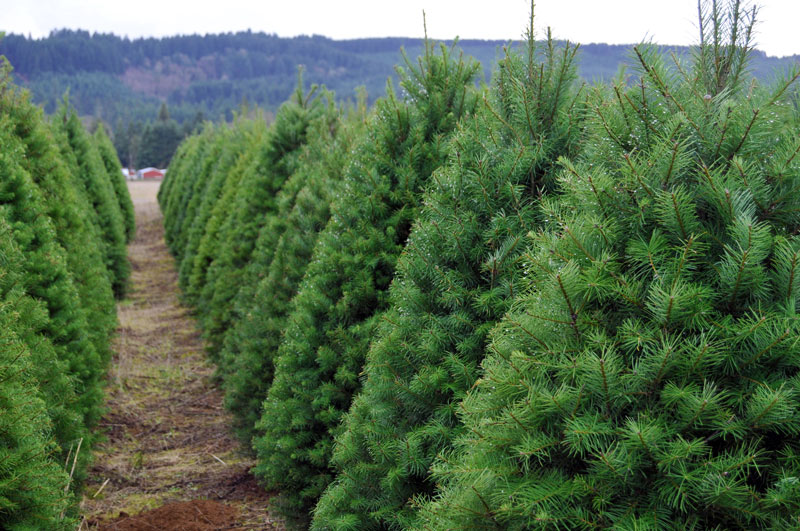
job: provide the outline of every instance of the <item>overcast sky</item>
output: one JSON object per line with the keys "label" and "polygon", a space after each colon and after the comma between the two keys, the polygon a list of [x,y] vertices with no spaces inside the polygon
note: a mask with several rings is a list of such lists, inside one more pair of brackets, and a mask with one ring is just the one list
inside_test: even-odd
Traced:
{"label": "overcast sky", "polygon": [[[0,0],[0,30],[42,37],[57,28],[78,28],[133,37],[215,33],[251,29],[280,35],[319,34],[338,39],[380,36],[400,36],[419,37],[423,36],[422,11],[426,10],[429,35],[434,38],[514,39],[521,37],[527,22],[530,0],[138,0]],[[697,41],[697,0],[537,0],[536,5],[537,36],[541,36],[549,25],[556,37],[579,42],[633,43],[648,39],[661,44],[691,44]],[[800,54],[800,0],[762,0],[757,37],[758,48],[776,56]]]}

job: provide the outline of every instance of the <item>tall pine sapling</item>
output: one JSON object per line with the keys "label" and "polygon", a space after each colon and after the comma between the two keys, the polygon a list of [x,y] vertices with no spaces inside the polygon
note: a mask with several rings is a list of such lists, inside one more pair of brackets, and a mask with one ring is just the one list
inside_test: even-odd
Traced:
{"label": "tall pine sapling", "polygon": [[[23,143],[14,136],[11,121],[5,116],[0,119],[0,144],[4,147],[0,158],[0,208],[17,247],[24,257],[13,273],[18,277],[17,283],[22,290],[41,303],[45,318],[38,318],[29,330],[48,343],[36,348],[34,355],[46,348],[52,351],[43,359],[39,355],[32,358],[37,362],[32,371],[33,377],[41,381],[41,396],[45,400],[53,426],[53,434],[65,457],[69,446],[88,436],[87,427],[94,425],[99,418],[102,396],[99,380],[102,370],[101,362],[87,334],[88,325],[67,265],[64,251],[57,241],[51,220],[46,214],[40,192],[20,163],[24,155]],[[88,454],[83,454],[79,470],[82,477]],[[73,385],[82,391],[80,397],[76,397]]]}
{"label": "tall pine sapling", "polygon": [[[66,515],[75,498],[69,493],[70,478],[55,457],[60,449],[52,438],[51,405],[41,392],[39,376],[49,376],[38,365],[43,364],[60,369],[48,339],[32,331],[42,328],[41,323],[47,320],[47,309],[25,294],[22,280],[24,259],[12,236],[12,228],[5,220],[6,208],[0,208],[0,343],[3,347],[0,351],[0,402],[4,405],[0,411],[0,461],[3,465],[0,469],[0,527],[7,529],[35,529],[54,530],[74,527],[76,522]],[[3,141],[4,150],[9,147]]]}
{"label": "tall pine sapling", "polygon": [[[242,137],[244,130],[240,124],[235,123],[229,127],[220,127],[215,142],[219,144],[219,149],[211,150],[214,155],[211,164],[207,166],[208,170],[197,178],[207,181],[202,194],[198,196],[200,200],[197,206],[194,217],[190,226],[180,260],[179,274],[178,279],[185,299],[194,305],[202,285],[199,282],[200,275],[205,273],[208,266],[207,261],[197,261],[197,251],[206,232],[206,227],[214,207],[220,199],[228,176],[246,145]],[[203,308],[199,307],[198,311],[203,312]]]}
{"label": "tall pine sapling", "polygon": [[[90,340],[105,365],[110,358],[109,337],[116,327],[116,308],[108,272],[106,268],[102,251],[104,247],[97,230],[92,221],[94,213],[80,183],[74,156],[69,148],[65,148],[68,157],[61,156],[59,145],[66,145],[66,138],[56,138],[44,120],[41,109],[31,103],[29,93],[12,85],[4,73],[0,90],[0,111],[9,121],[14,135],[22,144],[24,155],[19,158],[19,165],[26,170],[42,195],[44,212],[52,221],[56,238],[66,253],[67,266],[73,277],[88,326],[87,331]],[[55,329],[77,327],[77,322],[72,325],[66,323],[56,324]],[[74,168],[75,175],[70,173],[70,168]]]}
{"label": "tall pine sapling", "polygon": [[172,254],[177,257],[182,248],[178,244],[178,237],[185,218],[188,202],[191,197],[193,187],[199,177],[201,166],[205,157],[205,150],[210,145],[215,129],[212,124],[207,123],[201,132],[185,140],[179,147],[169,166],[167,173],[159,189],[158,198],[164,218],[165,240]]}
{"label": "tall pine sapling", "polygon": [[[179,285],[184,289],[186,281],[187,268],[191,263],[191,258],[187,261],[187,255],[191,246],[190,242],[194,236],[193,231],[201,231],[203,227],[199,227],[198,216],[206,196],[207,191],[212,183],[211,177],[228,138],[229,128],[227,124],[213,126],[209,125],[202,139],[204,144],[203,149],[196,154],[197,158],[185,169],[189,172],[185,177],[184,188],[182,192],[185,198],[182,202],[185,206],[179,210],[180,222],[176,227],[173,246],[179,273]],[[181,293],[191,302],[191,298],[186,292]]]}
{"label": "tall pine sapling", "polygon": [[236,429],[243,438],[250,438],[260,412],[260,405],[272,380],[272,360],[286,325],[286,312],[306,269],[317,235],[329,219],[330,201],[338,189],[344,167],[350,155],[354,127],[343,124],[340,112],[329,94],[327,109],[309,125],[306,143],[297,162],[296,169],[284,184],[277,198],[276,213],[266,221],[260,232],[240,290],[233,302],[235,319],[231,330],[227,332],[223,359],[226,402],[237,418]]}
{"label": "tall pine sapling", "polygon": [[306,144],[308,125],[326,108],[316,96],[317,89],[316,85],[306,92],[303,87],[302,76],[298,76],[297,90],[291,99],[281,106],[253,163],[241,178],[239,189],[233,201],[230,215],[220,229],[220,247],[218,255],[209,267],[201,296],[203,300],[208,301],[208,312],[204,319],[204,337],[207,341],[207,348],[212,359],[219,360],[219,369],[221,376],[230,371],[230,359],[236,356],[236,345],[227,339],[228,332],[239,317],[235,312],[234,300],[243,284],[247,265],[250,261],[260,230],[276,212],[278,193],[294,169],[302,147]]}
{"label": "tall pine sapling", "polygon": [[213,294],[210,289],[204,289],[208,282],[208,270],[219,254],[222,243],[220,238],[222,229],[226,221],[232,214],[231,206],[235,197],[239,190],[241,181],[244,175],[253,164],[266,137],[267,127],[265,122],[262,118],[242,123],[241,152],[235,163],[229,170],[219,199],[214,206],[208,221],[195,258],[195,262],[190,280],[190,286],[197,295],[197,305],[205,317],[205,311],[211,302],[207,297]]}

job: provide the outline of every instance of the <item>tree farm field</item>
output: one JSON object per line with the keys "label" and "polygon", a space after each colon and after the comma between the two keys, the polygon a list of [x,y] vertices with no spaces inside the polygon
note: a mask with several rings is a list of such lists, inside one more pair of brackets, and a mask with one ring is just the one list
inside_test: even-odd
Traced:
{"label": "tree farm field", "polygon": [[[128,40],[129,58],[92,53],[119,39],[82,32],[98,46],[79,47],[79,32],[52,32],[68,46],[65,53],[21,53],[22,63],[85,53],[90,64],[107,63],[117,76],[143,63],[175,88],[174,63],[198,72],[197,92],[152,95],[147,106],[160,106],[157,123],[112,127],[100,121],[105,99],[93,97],[94,118],[74,107],[66,95],[52,116],[41,97],[18,86],[0,45],[0,456],[0,530],[303,530],[800,529],[800,49],[765,78],[757,68],[760,6],[747,0],[698,0],[695,44],[682,49],[645,40],[631,45],[614,78],[586,79],[579,66],[594,61],[579,44],[534,26],[534,1],[520,41],[509,41],[488,71],[461,41],[434,42],[423,15],[424,42],[410,40],[383,94],[360,89],[351,100],[324,84],[313,64],[294,65],[295,55],[235,52],[219,85],[209,81],[213,49],[234,36]],[[258,74],[269,71],[296,88],[261,108]],[[344,52],[360,47],[344,41],[325,58],[327,71],[342,74],[333,57],[365,71]],[[139,177],[165,176],[165,180],[126,181],[135,167]],[[91,68],[91,87],[110,85]],[[234,38],[265,42],[249,31]],[[169,62],[150,61],[155,47]],[[188,105],[202,98],[208,114]],[[69,79],[46,77],[58,89]],[[227,82],[239,76],[248,90]]]}

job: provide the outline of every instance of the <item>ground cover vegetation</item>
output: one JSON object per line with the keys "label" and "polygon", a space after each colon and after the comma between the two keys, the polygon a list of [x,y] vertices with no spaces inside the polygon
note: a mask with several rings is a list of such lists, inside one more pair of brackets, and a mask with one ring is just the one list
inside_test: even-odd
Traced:
{"label": "ground cover vegetation", "polygon": [[577,73],[578,46],[535,38],[532,17],[525,46],[506,49],[487,87],[474,84],[479,67],[453,47],[426,43],[419,57],[398,67],[399,91],[392,82],[372,107],[342,105],[325,89],[299,86],[271,125],[243,114],[230,125],[209,125],[180,145],[160,194],[168,242],[180,266],[185,297],[195,308],[239,435],[258,456],[254,471],[266,488],[278,490],[290,524],[317,529],[629,529],[792,528],[800,505],[798,445],[798,301],[800,149],[797,65],[762,84],[749,73],[756,12],[735,2],[700,4],[700,43],[688,54],[666,57],[653,45],[641,44],[631,52],[636,68],[607,83],[585,86]]}
{"label": "ground cover vegetation", "polygon": [[[119,204],[131,201],[126,188],[114,191],[111,180],[120,177],[100,162],[90,180],[80,169],[100,160],[98,143],[78,123],[70,122],[68,107],[49,124],[40,109],[31,103],[29,94],[12,83],[7,61],[0,68],[0,243],[0,328],[2,335],[0,392],[2,396],[0,478],[0,527],[11,529],[65,529],[74,524],[79,496],[93,447],[99,436],[94,430],[103,410],[103,376],[110,357],[109,342],[117,321],[113,285],[119,286],[118,295],[122,295],[126,272],[123,261],[115,262],[116,270],[109,270],[106,251],[116,240],[108,241],[99,224],[101,213],[94,189],[103,188],[113,209],[102,207],[103,213],[119,216]],[[72,150],[71,136],[82,149]]]}

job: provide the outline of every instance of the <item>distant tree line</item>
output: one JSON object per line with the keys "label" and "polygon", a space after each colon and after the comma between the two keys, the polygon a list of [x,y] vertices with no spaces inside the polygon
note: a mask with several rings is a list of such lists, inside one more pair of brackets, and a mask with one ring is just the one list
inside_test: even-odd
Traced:
{"label": "distant tree line", "polygon": [[185,120],[181,126],[176,120],[171,118],[167,105],[162,102],[155,120],[145,122],[135,121],[125,124],[121,119],[117,120],[114,129],[114,146],[123,165],[128,168],[138,168],[149,167],[166,168],[170,161],[177,147],[184,138],[197,131],[204,121],[203,111],[198,111],[192,120]]}
{"label": "distant tree line", "polygon": [[[25,36],[10,34],[0,41],[0,53],[8,57],[21,81],[32,89],[37,102],[45,104],[47,111],[51,113],[66,86],[81,94],[74,97],[74,103],[81,114],[97,114],[112,124],[121,116],[124,121],[143,120],[153,116],[158,108],[158,101],[145,91],[134,91],[119,78],[128,71],[187,74],[174,89],[158,95],[173,108],[173,116],[180,122],[192,118],[198,109],[213,119],[232,119],[232,112],[245,100],[274,111],[293,92],[295,75],[298,65],[305,65],[308,81],[325,84],[343,97],[354,99],[355,86],[365,85],[370,93],[381,94],[387,78],[394,75],[393,66],[397,61],[400,42],[419,47],[418,39],[391,39],[376,49],[373,41],[337,41],[319,36],[284,38],[268,34],[247,32],[155,38],[130,39],[108,34],[94,34],[80,30],[59,30],[42,39],[29,39]],[[491,44],[492,53],[501,42]]]}
{"label": "distant tree line", "polygon": [[[82,72],[99,72],[121,74],[130,66],[147,66],[166,57],[181,55],[191,60],[219,54],[220,58],[215,67],[220,75],[233,79],[245,79],[266,74],[292,74],[296,67],[298,56],[320,63],[355,69],[364,68],[367,61],[356,54],[367,50],[374,42],[340,46],[339,42],[322,36],[305,36],[286,38],[271,34],[247,32],[131,39],[110,34],[93,33],[83,30],[62,29],[51,32],[47,38],[31,39],[21,35],[11,34],[3,39],[0,52],[24,66],[16,68],[19,73],[26,76],[44,72],[71,74]],[[398,45],[391,41],[384,50],[396,55]],[[246,50],[246,54],[228,53]]]}
{"label": "distant tree line", "polygon": [[[80,115],[93,116],[113,125],[113,134],[121,161],[130,166],[160,165],[160,155],[150,156],[146,130],[151,129],[150,137],[170,137],[176,128],[156,119],[163,103],[169,104],[169,114],[183,134],[194,129],[200,117],[214,121],[230,121],[243,102],[274,112],[294,91],[295,71],[303,64],[307,82],[326,85],[340,101],[356,101],[356,87],[364,87],[370,104],[383,93],[387,79],[400,80],[394,66],[400,62],[399,50],[403,47],[412,58],[423,52],[423,41],[412,38],[375,38],[338,41],[318,35],[287,38],[251,31],[232,33],[132,39],[115,35],[63,29],[38,40],[11,33],[0,40],[0,54],[5,55],[14,66],[18,82],[31,90],[35,102],[43,105],[46,113],[53,114],[67,88],[70,93],[70,101]],[[588,82],[613,79],[623,65],[632,63],[632,47],[627,45],[587,44],[582,46],[578,67],[578,75]],[[459,50],[483,64],[474,81],[487,80],[506,46],[520,49],[521,42],[464,39],[458,42]],[[776,69],[791,64],[793,58],[775,59],[754,51],[750,66],[756,78],[768,79]],[[687,47],[661,47],[662,52],[688,58],[692,50]]]}

